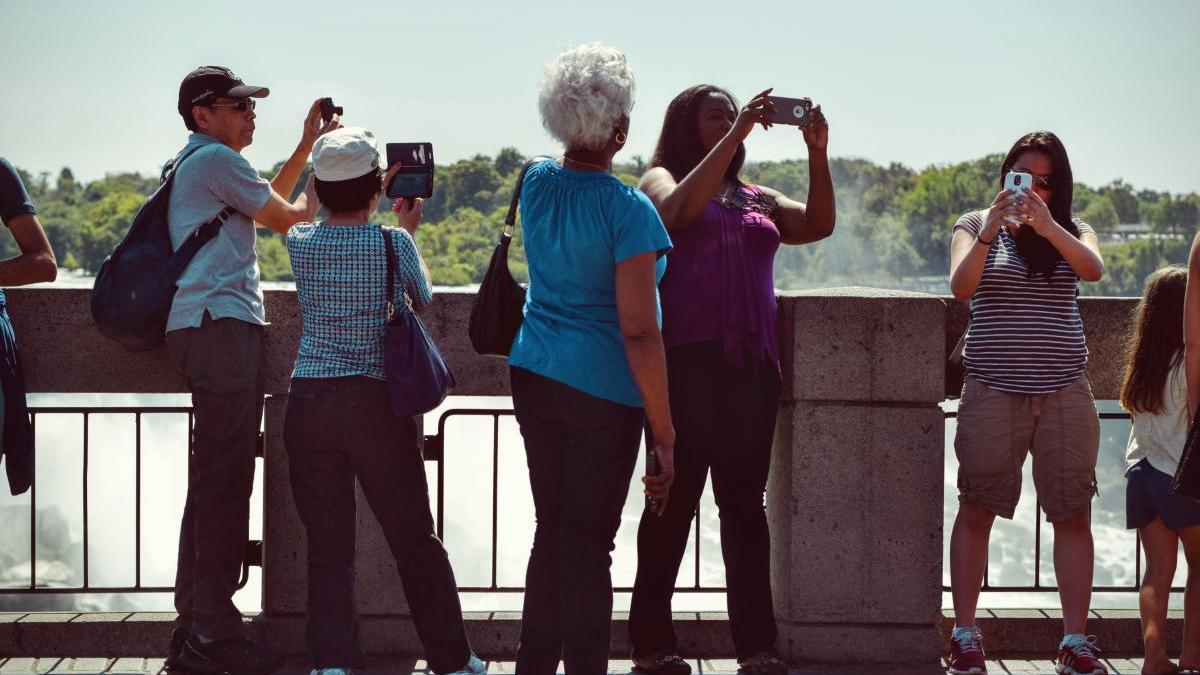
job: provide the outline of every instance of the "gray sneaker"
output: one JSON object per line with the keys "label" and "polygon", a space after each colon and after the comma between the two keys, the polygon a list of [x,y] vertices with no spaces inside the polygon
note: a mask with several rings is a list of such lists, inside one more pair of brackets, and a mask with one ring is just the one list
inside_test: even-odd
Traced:
{"label": "gray sneaker", "polygon": [[461,668],[446,675],[485,675],[487,671],[486,665],[472,652],[467,663]]}

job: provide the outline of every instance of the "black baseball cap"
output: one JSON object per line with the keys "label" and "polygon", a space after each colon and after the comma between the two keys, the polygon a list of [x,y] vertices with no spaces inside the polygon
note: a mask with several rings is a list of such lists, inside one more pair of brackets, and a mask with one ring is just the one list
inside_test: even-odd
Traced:
{"label": "black baseball cap", "polygon": [[195,69],[185,76],[179,88],[178,111],[186,119],[190,119],[192,106],[203,105],[214,102],[218,97],[243,98],[251,97],[260,98],[269,96],[269,89],[261,86],[246,85],[228,68],[217,66],[204,66]]}

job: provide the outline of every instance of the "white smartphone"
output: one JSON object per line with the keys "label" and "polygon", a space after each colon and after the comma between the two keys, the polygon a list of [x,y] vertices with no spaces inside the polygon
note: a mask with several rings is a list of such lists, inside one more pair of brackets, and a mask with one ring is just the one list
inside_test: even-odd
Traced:
{"label": "white smartphone", "polygon": [[1003,189],[1019,192],[1032,188],[1033,184],[1033,176],[1029,173],[1013,171],[1009,171],[1006,175]]}
{"label": "white smartphone", "polygon": [[[1004,189],[1008,190],[1021,194],[1033,187],[1033,178],[1031,174],[1024,172],[1010,171],[1005,175]],[[1005,216],[1004,220],[1012,224],[1017,225],[1021,224],[1016,217],[1012,216]]]}

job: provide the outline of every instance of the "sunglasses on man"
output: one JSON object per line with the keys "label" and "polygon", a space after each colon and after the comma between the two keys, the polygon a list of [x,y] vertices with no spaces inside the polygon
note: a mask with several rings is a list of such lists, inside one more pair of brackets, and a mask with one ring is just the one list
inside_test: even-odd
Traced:
{"label": "sunglasses on man", "polygon": [[248,99],[240,99],[230,102],[219,102],[207,104],[207,107],[218,108],[230,108],[240,112],[253,111],[256,106],[256,100]]}

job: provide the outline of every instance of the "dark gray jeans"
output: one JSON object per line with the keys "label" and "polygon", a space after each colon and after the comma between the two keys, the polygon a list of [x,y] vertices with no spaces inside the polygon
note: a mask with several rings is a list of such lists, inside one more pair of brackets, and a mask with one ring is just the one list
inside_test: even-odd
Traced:
{"label": "dark gray jeans", "polygon": [[514,408],[525,444],[537,526],[528,565],[516,669],[521,675],[553,675],[561,658],[567,675],[599,675],[607,672],[612,608],[611,553],[637,458],[644,421],[644,410],[597,398],[559,382],[518,367],[510,368]]}
{"label": "dark gray jeans", "polygon": [[185,377],[193,398],[194,418],[188,467],[188,490],[181,524],[174,604],[178,613],[176,631],[192,630],[214,641],[243,636],[242,616],[231,600],[241,573],[248,534],[249,507],[263,407],[264,375],[263,327],[232,318],[213,319],[206,313],[201,326],[169,332],[165,339],[173,366]]}
{"label": "dark gray jeans", "polygon": [[395,560],[427,662],[436,673],[452,672],[467,663],[470,653],[453,572],[447,554],[435,533],[423,460],[418,450],[415,420],[391,414],[386,383],[363,375],[337,378],[293,378],[283,430],[293,494],[307,534],[308,598],[307,644],[316,668],[365,667],[359,636],[355,594],[356,478],[382,529]]}

